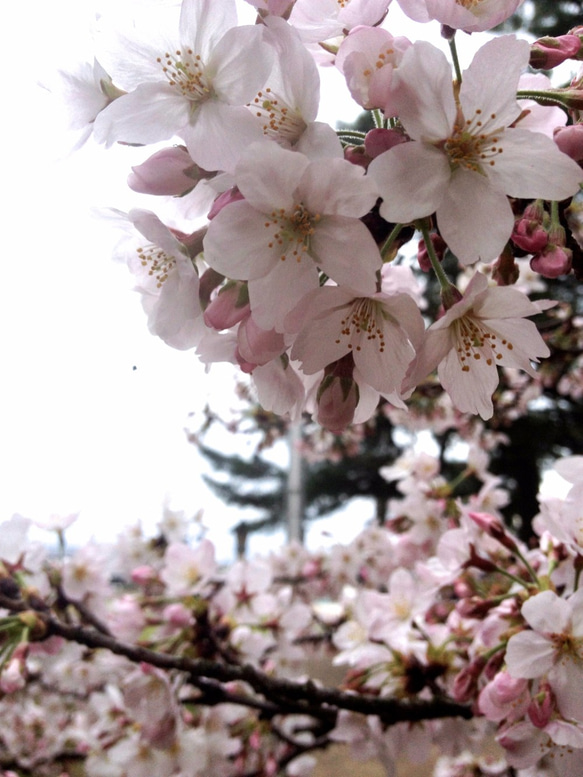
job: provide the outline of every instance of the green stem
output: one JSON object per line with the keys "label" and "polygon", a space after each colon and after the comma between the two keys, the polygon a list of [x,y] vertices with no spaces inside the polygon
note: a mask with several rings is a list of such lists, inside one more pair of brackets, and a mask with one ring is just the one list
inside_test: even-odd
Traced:
{"label": "green stem", "polygon": [[455,41],[455,36],[451,37],[453,38],[448,39],[448,42],[452,58],[457,81],[460,86],[462,82],[462,75],[458,56],[457,47]]}
{"label": "green stem", "polygon": [[531,99],[544,106],[557,106],[566,109],[570,109],[569,101],[558,92],[550,90],[518,90],[516,96],[518,100],[527,99]]}
{"label": "green stem", "polygon": [[374,124],[377,129],[382,128],[386,127],[385,126],[384,118],[382,112],[378,109],[372,109],[371,113]]}
{"label": "green stem", "polygon": [[384,263],[386,255],[387,255],[391,249],[394,242],[398,236],[404,225],[398,222],[393,228],[390,233],[380,250],[381,255]]}
{"label": "green stem", "polygon": [[449,293],[452,288],[452,285],[441,265],[437,256],[431,240],[426,218],[415,222],[416,227],[421,231],[428,255],[433,269],[436,275],[440,285],[442,293]]}
{"label": "green stem", "polygon": [[339,138],[341,142],[348,143],[353,143],[357,145],[361,145],[364,141],[365,135],[366,133],[360,131],[354,130],[347,130],[341,129],[336,131]]}

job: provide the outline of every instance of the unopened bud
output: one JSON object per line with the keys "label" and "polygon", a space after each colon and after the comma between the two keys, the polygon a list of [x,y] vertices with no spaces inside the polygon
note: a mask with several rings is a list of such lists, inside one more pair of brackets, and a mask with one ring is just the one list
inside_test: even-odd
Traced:
{"label": "unopened bud", "polygon": [[547,278],[555,278],[570,273],[572,266],[572,251],[564,246],[559,246],[549,243],[543,251],[533,257],[530,261],[530,266],[532,270]]}
{"label": "unopened bud", "polygon": [[534,68],[547,70],[551,69],[561,64],[568,59],[576,58],[582,47],[581,39],[576,34],[568,34],[555,37],[547,36],[539,39],[532,44],[529,65]]}
{"label": "unopened bud", "polygon": [[583,122],[571,125],[557,128],[554,131],[553,139],[561,151],[577,162],[583,161]]}
{"label": "unopened bud", "polygon": [[189,191],[201,180],[216,175],[200,168],[193,161],[185,147],[175,146],[158,151],[141,164],[132,168],[132,172],[127,181],[129,187],[134,191],[147,194],[175,196],[182,195]]}
{"label": "unopened bud", "polygon": [[367,132],[364,142],[364,149],[368,157],[373,159],[388,150],[402,143],[410,140],[409,136],[403,132],[396,129],[391,129],[377,128]]}

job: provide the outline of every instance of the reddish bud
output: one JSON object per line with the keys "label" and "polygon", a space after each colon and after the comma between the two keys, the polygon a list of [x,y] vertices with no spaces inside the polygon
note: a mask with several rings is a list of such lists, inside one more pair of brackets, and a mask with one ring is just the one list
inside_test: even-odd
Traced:
{"label": "reddish bud", "polygon": [[556,37],[547,36],[539,39],[532,44],[529,64],[536,69],[551,69],[559,65],[568,59],[577,57],[582,47],[581,39],[576,35],[570,33]]}
{"label": "reddish bud", "polygon": [[368,157],[373,159],[397,145],[410,140],[409,136],[399,130],[393,129],[388,129],[378,128],[369,131],[365,136],[364,145],[364,149]]}
{"label": "reddish bud", "polygon": [[204,312],[204,320],[206,325],[219,331],[230,328],[244,319],[250,312],[247,284],[239,281],[231,281],[226,284],[210,302]]}
{"label": "reddish bud", "polygon": [[555,701],[553,692],[548,683],[542,683],[539,691],[530,703],[527,711],[529,719],[535,727],[542,729],[546,727],[549,723],[555,707]]}
{"label": "reddish bud", "polygon": [[554,141],[561,151],[577,162],[583,161],[583,123],[579,123],[568,126],[559,127],[554,130]]}
{"label": "reddish bud", "polygon": [[549,243],[543,251],[531,258],[530,265],[531,269],[544,277],[551,278],[555,278],[569,273],[572,266],[572,251],[564,246],[560,246]]}

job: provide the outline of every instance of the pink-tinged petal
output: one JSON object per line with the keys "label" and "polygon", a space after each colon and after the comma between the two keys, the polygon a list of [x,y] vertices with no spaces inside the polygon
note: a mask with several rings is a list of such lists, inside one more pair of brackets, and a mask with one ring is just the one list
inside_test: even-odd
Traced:
{"label": "pink-tinged petal", "polygon": [[532,631],[523,631],[512,636],[507,645],[506,658],[507,670],[512,677],[533,678],[540,677],[551,669],[554,663],[554,652],[552,644],[542,636]]}
{"label": "pink-tinged petal", "polygon": [[456,108],[453,93],[451,67],[443,53],[432,45],[424,41],[416,41],[404,54],[397,72],[393,103],[408,134],[414,139],[432,142],[445,139],[451,134],[456,116]]}
{"label": "pink-tinged petal", "polygon": [[93,127],[94,136],[98,143],[104,143],[109,146],[116,142],[143,144],[149,144],[172,138],[179,128],[183,127],[189,122],[189,104],[168,85],[157,83],[143,83],[132,92],[116,99],[97,115]]}
{"label": "pink-tinged petal", "polygon": [[[263,87],[272,67],[274,54],[273,50],[263,39],[263,30],[262,25],[238,27],[228,30],[214,49],[206,65],[205,73],[211,78],[214,92],[220,100],[235,105],[242,105],[251,101],[259,89]],[[253,57],[249,56],[249,51],[253,51]]]}
{"label": "pink-tinged petal", "polygon": [[[361,376],[357,368],[355,368],[353,377],[359,388],[359,400],[354,415],[352,423],[355,424],[364,423],[369,420],[375,411],[378,405],[380,397],[378,392],[369,385]],[[399,406],[399,402],[395,399],[394,406]],[[392,401],[389,397],[387,400]]]}
{"label": "pink-tinged petal", "polygon": [[380,393],[389,394],[399,389],[415,353],[404,332],[396,323],[384,322],[382,334],[382,341],[379,336],[370,342],[366,333],[361,333],[360,344],[353,351],[354,362],[364,380]]}
{"label": "pink-tinged petal", "polygon": [[383,218],[392,223],[404,223],[433,214],[439,206],[446,190],[451,176],[450,168],[446,155],[434,147],[418,142],[408,142],[394,147],[373,160],[369,166],[368,173],[375,181],[383,200],[380,207],[380,212]]}
{"label": "pink-tinged petal", "polygon": [[570,623],[571,609],[567,601],[559,597],[553,591],[545,591],[530,598],[523,604],[521,612],[526,621],[535,631],[547,634],[559,634],[569,629]]}
{"label": "pink-tinged petal", "polygon": [[[300,362],[303,372],[308,375],[313,374],[323,369],[329,364],[340,359],[349,352],[349,339],[340,335],[344,326],[345,319],[350,313],[350,305],[343,305],[339,310],[330,312],[326,308],[326,313],[308,322],[302,329],[296,338],[291,351],[291,358]],[[326,304],[326,295],[318,295],[315,299],[322,300],[322,304]]]}
{"label": "pink-tinged petal", "polygon": [[258,399],[262,407],[266,410],[281,415],[289,414],[292,420],[298,420],[301,416],[305,399],[305,390],[302,382],[289,363],[285,366],[281,359],[276,359],[266,364],[257,367],[252,371],[252,376],[257,392]]}
{"label": "pink-tinged petal", "polygon": [[236,107],[210,100],[201,105],[193,118],[193,122],[180,133],[193,160],[204,169],[208,171],[220,170],[233,173],[243,152],[253,143],[261,140],[263,136],[261,129],[245,107]]}
{"label": "pink-tinged petal", "polygon": [[188,278],[185,273],[172,272],[164,283],[160,295],[142,294],[142,305],[148,316],[148,327],[150,332],[159,337],[167,344],[176,349],[185,350],[196,347],[205,331],[198,297],[199,281],[193,267],[192,273]]}
{"label": "pink-tinged petal", "polygon": [[305,170],[298,188],[298,196],[312,214],[318,213],[358,218],[366,214],[375,204],[379,194],[372,180],[364,175],[364,169],[342,159],[325,159],[313,161]]}
{"label": "pink-tinged petal", "polygon": [[335,131],[330,125],[323,122],[311,122],[304,131],[295,146],[295,150],[313,160],[325,158],[343,158],[343,151],[341,143]]}
{"label": "pink-tinged petal", "polygon": [[305,295],[318,287],[318,274],[315,266],[311,260],[307,259],[298,264],[293,260],[279,261],[267,276],[249,281],[249,294],[251,309],[256,323],[264,329],[269,329],[273,328],[284,333],[284,321],[286,316],[301,300]]}
{"label": "pink-tinged petal", "polygon": [[523,0],[481,0],[473,5],[471,10],[457,0],[425,0],[430,18],[438,21],[455,29],[461,29],[467,32],[479,32],[491,29],[512,15]]}
{"label": "pink-tinged petal", "polygon": [[276,209],[282,209],[288,213],[296,203],[295,192],[309,163],[308,159],[301,154],[283,149],[275,142],[265,140],[249,147],[236,168],[236,181],[239,189],[253,207],[267,214]]}
{"label": "pink-tinged petal", "polygon": [[206,262],[218,272],[234,280],[247,280],[261,277],[267,274],[280,260],[279,256],[281,252],[278,248],[269,246],[270,238],[265,227],[265,217],[245,201],[237,201],[223,208],[211,222],[204,240],[204,254]]}
{"label": "pink-tinged petal", "polygon": [[500,188],[512,197],[537,198],[552,200],[561,200],[575,194],[583,180],[583,172],[576,162],[561,152],[551,139],[539,132],[511,128],[504,131],[501,144],[504,151],[495,159],[496,163],[488,172],[493,184]]}
{"label": "pink-tinged petal", "polygon": [[[512,318],[536,315],[541,311],[536,304],[530,301],[524,293],[512,287],[499,287],[491,286],[486,294],[480,295],[473,305],[473,314],[482,319],[497,319]],[[488,289],[487,282],[483,285],[482,290]],[[468,295],[467,289],[464,298]],[[480,276],[485,279],[485,275]]]}
{"label": "pink-tinged petal", "polygon": [[318,68],[313,57],[303,44],[296,30],[279,17],[269,16],[263,21],[269,32],[268,40],[276,52],[276,64],[266,83],[272,93],[283,98],[288,105],[299,113],[306,122],[314,121],[318,113],[320,98],[320,80]]}
{"label": "pink-tinged petal", "polygon": [[493,413],[492,395],[499,383],[499,379],[497,369],[493,363],[488,364],[486,358],[481,354],[475,354],[481,358],[467,360],[464,365],[469,367],[468,371],[464,371],[456,350],[452,349],[438,367],[438,376],[442,385],[449,395],[457,409],[463,412],[478,414],[485,420],[489,419]]}
{"label": "pink-tinged petal", "polygon": [[583,637],[583,589],[579,588],[574,594],[569,597],[568,602],[572,611],[571,622],[571,627],[573,635],[578,638]]}
{"label": "pink-tinged petal", "polygon": [[490,262],[499,256],[511,234],[514,223],[513,213],[507,197],[502,190],[493,188],[486,177],[477,172],[461,169],[456,170],[437,210],[437,222],[442,236],[450,249],[463,264],[471,264],[477,261]]}
{"label": "pink-tinged petal", "polygon": [[179,23],[180,39],[183,45],[191,47],[205,62],[215,46],[226,32],[237,25],[237,12],[234,0],[222,0],[218,2],[214,0],[184,0],[182,3]]}
{"label": "pink-tinged petal", "polygon": [[492,341],[496,346],[495,353],[500,354],[501,358],[495,361],[499,366],[520,368],[535,377],[536,373],[530,365],[531,360],[535,361],[539,358],[548,357],[550,352],[533,322],[517,318],[491,321],[484,320],[484,325],[488,330],[496,335],[497,341]]}
{"label": "pink-tinged petal", "polygon": [[321,269],[338,284],[347,286],[362,295],[370,295],[376,291],[376,272],[380,269],[382,262],[377,245],[365,225],[357,219],[340,216],[324,216],[317,225],[310,242],[310,254]]}
{"label": "pink-tinged petal", "polygon": [[515,96],[521,72],[527,67],[531,48],[526,40],[517,40],[514,35],[505,35],[490,40],[477,51],[469,68],[464,72],[460,93],[460,101],[465,118],[470,121],[476,110],[480,110],[485,124],[493,130],[509,126],[518,116],[521,109]]}
{"label": "pink-tinged petal", "polygon": [[423,23],[430,21],[430,17],[427,8],[426,0],[398,0],[399,5],[405,14],[412,20]]}
{"label": "pink-tinged petal", "polygon": [[448,328],[442,329],[435,329],[431,328],[426,332],[424,342],[418,350],[415,358],[409,369],[404,382],[403,387],[404,392],[414,389],[419,384],[429,375],[446,356],[453,344],[453,337],[452,333]]}
{"label": "pink-tinged petal", "polygon": [[583,695],[579,692],[583,685],[583,659],[570,655],[564,655],[549,673],[548,679],[556,698],[559,711],[567,719],[583,722]]}

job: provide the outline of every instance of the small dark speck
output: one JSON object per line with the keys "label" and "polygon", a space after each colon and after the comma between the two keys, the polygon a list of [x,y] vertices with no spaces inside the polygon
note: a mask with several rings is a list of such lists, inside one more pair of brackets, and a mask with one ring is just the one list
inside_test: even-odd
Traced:
{"label": "small dark speck", "polygon": [[137,370],[137,366],[135,364],[132,368],[133,371],[136,371]]}

